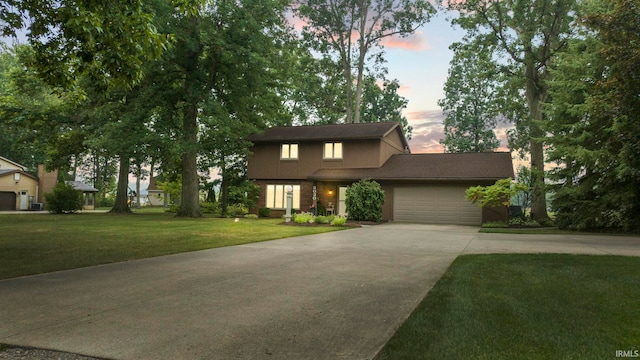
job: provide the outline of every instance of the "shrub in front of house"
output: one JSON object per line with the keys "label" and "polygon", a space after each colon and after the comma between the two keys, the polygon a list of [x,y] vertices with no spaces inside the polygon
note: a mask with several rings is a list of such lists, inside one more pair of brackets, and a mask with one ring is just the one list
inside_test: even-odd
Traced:
{"label": "shrub in front of house", "polygon": [[258,215],[254,214],[248,214],[244,216],[244,218],[251,219],[258,219]]}
{"label": "shrub in front of house", "polygon": [[315,218],[312,214],[308,213],[302,213],[298,214],[295,214],[295,216],[293,219],[295,223],[303,224],[307,223],[311,223],[315,222]]}
{"label": "shrub in front of house", "polygon": [[270,217],[271,211],[271,209],[266,207],[261,207],[258,212],[260,217],[264,217],[266,218]]}
{"label": "shrub in front of house", "polygon": [[221,211],[219,203],[209,202],[202,202],[204,203],[200,203],[200,209],[203,214],[213,214],[217,216],[220,216]]}
{"label": "shrub in front of house", "polygon": [[334,217],[330,224],[333,226],[344,226],[346,223],[347,219],[346,217],[338,216],[336,217]]}
{"label": "shrub in front of house", "polygon": [[379,222],[382,218],[382,209],[384,202],[384,192],[381,187],[377,182],[367,179],[363,179],[353,184],[347,188],[346,195],[346,210],[351,220],[360,221],[372,221]]}
{"label": "shrub in front of house", "polygon": [[232,217],[238,217],[246,215],[248,212],[248,208],[241,204],[236,204],[232,205],[227,206],[227,216]]}
{"label": "shrub in front of house", "polygon": [[76,190],[70,185],[60,182],[54,188],[52,193],[45,193],[44,196],[45,197],[47,210],[52,213],[74,213],[83,209],[83,194],[79,191]]}
{"label": "shrub in front of house", "polygon": [[321,216],[316,216],[315,221],[316,223],[321,224],[328,224],[333,220],[333,216],[325,216],[319,215]]}

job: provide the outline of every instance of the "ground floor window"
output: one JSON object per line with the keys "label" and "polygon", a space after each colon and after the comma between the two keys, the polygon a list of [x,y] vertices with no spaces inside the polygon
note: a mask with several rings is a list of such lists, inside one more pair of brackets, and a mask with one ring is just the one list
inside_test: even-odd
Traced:
{"label": "ground floor window", "polygon": [[291,187],[293,194],[293,209],[300,209],[300,185],[276,184],[278,185],[266,185],[266,207],[274,209],[286,209],[286,192],[289,187]]}

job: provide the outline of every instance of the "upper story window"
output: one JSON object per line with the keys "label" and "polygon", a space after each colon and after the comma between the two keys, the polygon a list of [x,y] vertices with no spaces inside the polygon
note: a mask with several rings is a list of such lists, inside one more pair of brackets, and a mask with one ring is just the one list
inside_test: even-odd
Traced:
{"label": "upper story window", "polygon": [[298,144],[282,144],[281,149],[281,159],[298,159]]}
{"label": "upper story window", "polygon": [[343,144],[340,142],[337,142],[333,143],[325,143],[324,146],[324,159],[342,159],[343,157]]}

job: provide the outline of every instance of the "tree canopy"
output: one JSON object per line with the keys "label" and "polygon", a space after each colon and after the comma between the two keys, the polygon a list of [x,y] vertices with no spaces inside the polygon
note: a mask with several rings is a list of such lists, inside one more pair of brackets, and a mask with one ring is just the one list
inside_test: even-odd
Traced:
{"label": "tree canopy", "polygon": [[[479,152],[492,151],[499,147],[500,143],[493,129],[497,126],[497,119],[500,114],[497,102],[497,88],[498,83],[495,77],[497,73],[489,53],[473,49],[467,44],[454,43],[450,48],[454,51],[454,56],[450,64],[449,74],[444,87],[445,97],[437,102],[445,114],[444,127],[445,137],[440,142],[445,148],[445,152]],[[471,56],[476,56],[475,61],[468,61]],[[473,55],[468,52],[473,51]]]}
{"label": "tree canopy", "polygon": [[[549,68],[559,53],[566,47],[567,41],[572,35],[572,22],[577,0],[490,1],[479,0],[453,1],[438,0],[447,9],[459,12],[459,17],[452,21],[468,32],[463,41],[467,46],[477,49],[477,53],[488,52],[505,79],[503,96],[510,94],[514,97],[505,103],[501,112],[505,114],[520,107],[509,102],[517,104],[526,98],[527,113],[523,118],[521,113],[517,112],[513,116],[508,116],[516,121],[517,127],[521,131],[518,136],[522,142],[527,141],[533,180],[532,201],[532,214],[535,219],[547,219],[546,192],[544,178],[544,149],[542,139],[544,135],[541,125],[546,119],[543,112],[544,103],[549,100],[548,88],[550,79]],[[474,52],[469,52],[469,63],[474,61]]]}
{"label": "tree canopy", "polygon": [[302,31],[310,47],[334,61],[341,68],[343,90],[345,101],[345,123],[359,123],[361,119],[361,107],[367,61],[374,60],[372,65],[381,65],[383,58],[379,51],[382,47],[381,42],[385,37],[396,36],[404,37],[411,34],[420,26],[427,22],[435,12],[435,8],[427,0],[299,0],[296,13],[306,24]]}
{"label": "tree canopy", "polygon": [[[2,0],[0,4],[0,35],[7,36],[26,35],[30,45],[34,48],[34,59],[30,65],[38,70],[47,82],[56,86],[72,86],[75,79],[80,73],[90,76],[97,82],[107,84],[114,82],[128,84],[141,80],[143,74],[142,66],[145,62],[159,57],[163,49],[170,45],[170,38],[159,34],[156,29],[152,10],[141,0],[70,1],[66,0],[47,2],[36,0]],[[186,1],[176,1],[176,5],[183,9],[193,6]]]}
{"label": "tree canopy", "polygon": [[545,142],[549,145],[548,159],[558,164],[549,174],[554,181],[555,194],[553,204],[559,226],[576,229],[614,229],[640,232],[640,128],[638,117],[640,109],[640,72],[637,65],[640,60],[640,47],[632,45],[640,43],[640,9],[636,1],[616,0],[612,1],[596,1],[583,4],[579,13],[580,36],[571,40],[569,48],[563,53],[552,72],[553,80],[550,84],[550,92],[553,98],[546,110],[552,120],[544,128],[550,133]]}

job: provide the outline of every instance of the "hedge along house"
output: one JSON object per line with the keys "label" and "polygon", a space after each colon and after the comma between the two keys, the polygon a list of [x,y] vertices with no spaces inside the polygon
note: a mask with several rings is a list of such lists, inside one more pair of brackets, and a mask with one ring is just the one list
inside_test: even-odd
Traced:
{"label": "hedge along house", "polygon": [[345,205],[346,188],[354,182],[366,178],[379,182],[386,193],[382,219],[390,221],[447,224],[478,225],[484,222],[499,220],[505,209],[482,209],[465,200],[465,191],[469,186],[493,184],[496,180],[514,176],[511,154],[504,152],[431,154],[411,154],[409,146],[399,123],[371,123],[285,127],[272,128],[248,138],[253,144],[252,153],[248,160],[248,178],[262,189],[256,204],[258,208],[264,207],[271,208],[271,217],[278,217],[284,214],[286,203],[286,190],[291,187],[293,194],[294,209],[307,212],[313,204],[324,208],[330,213],[347,216]]}

